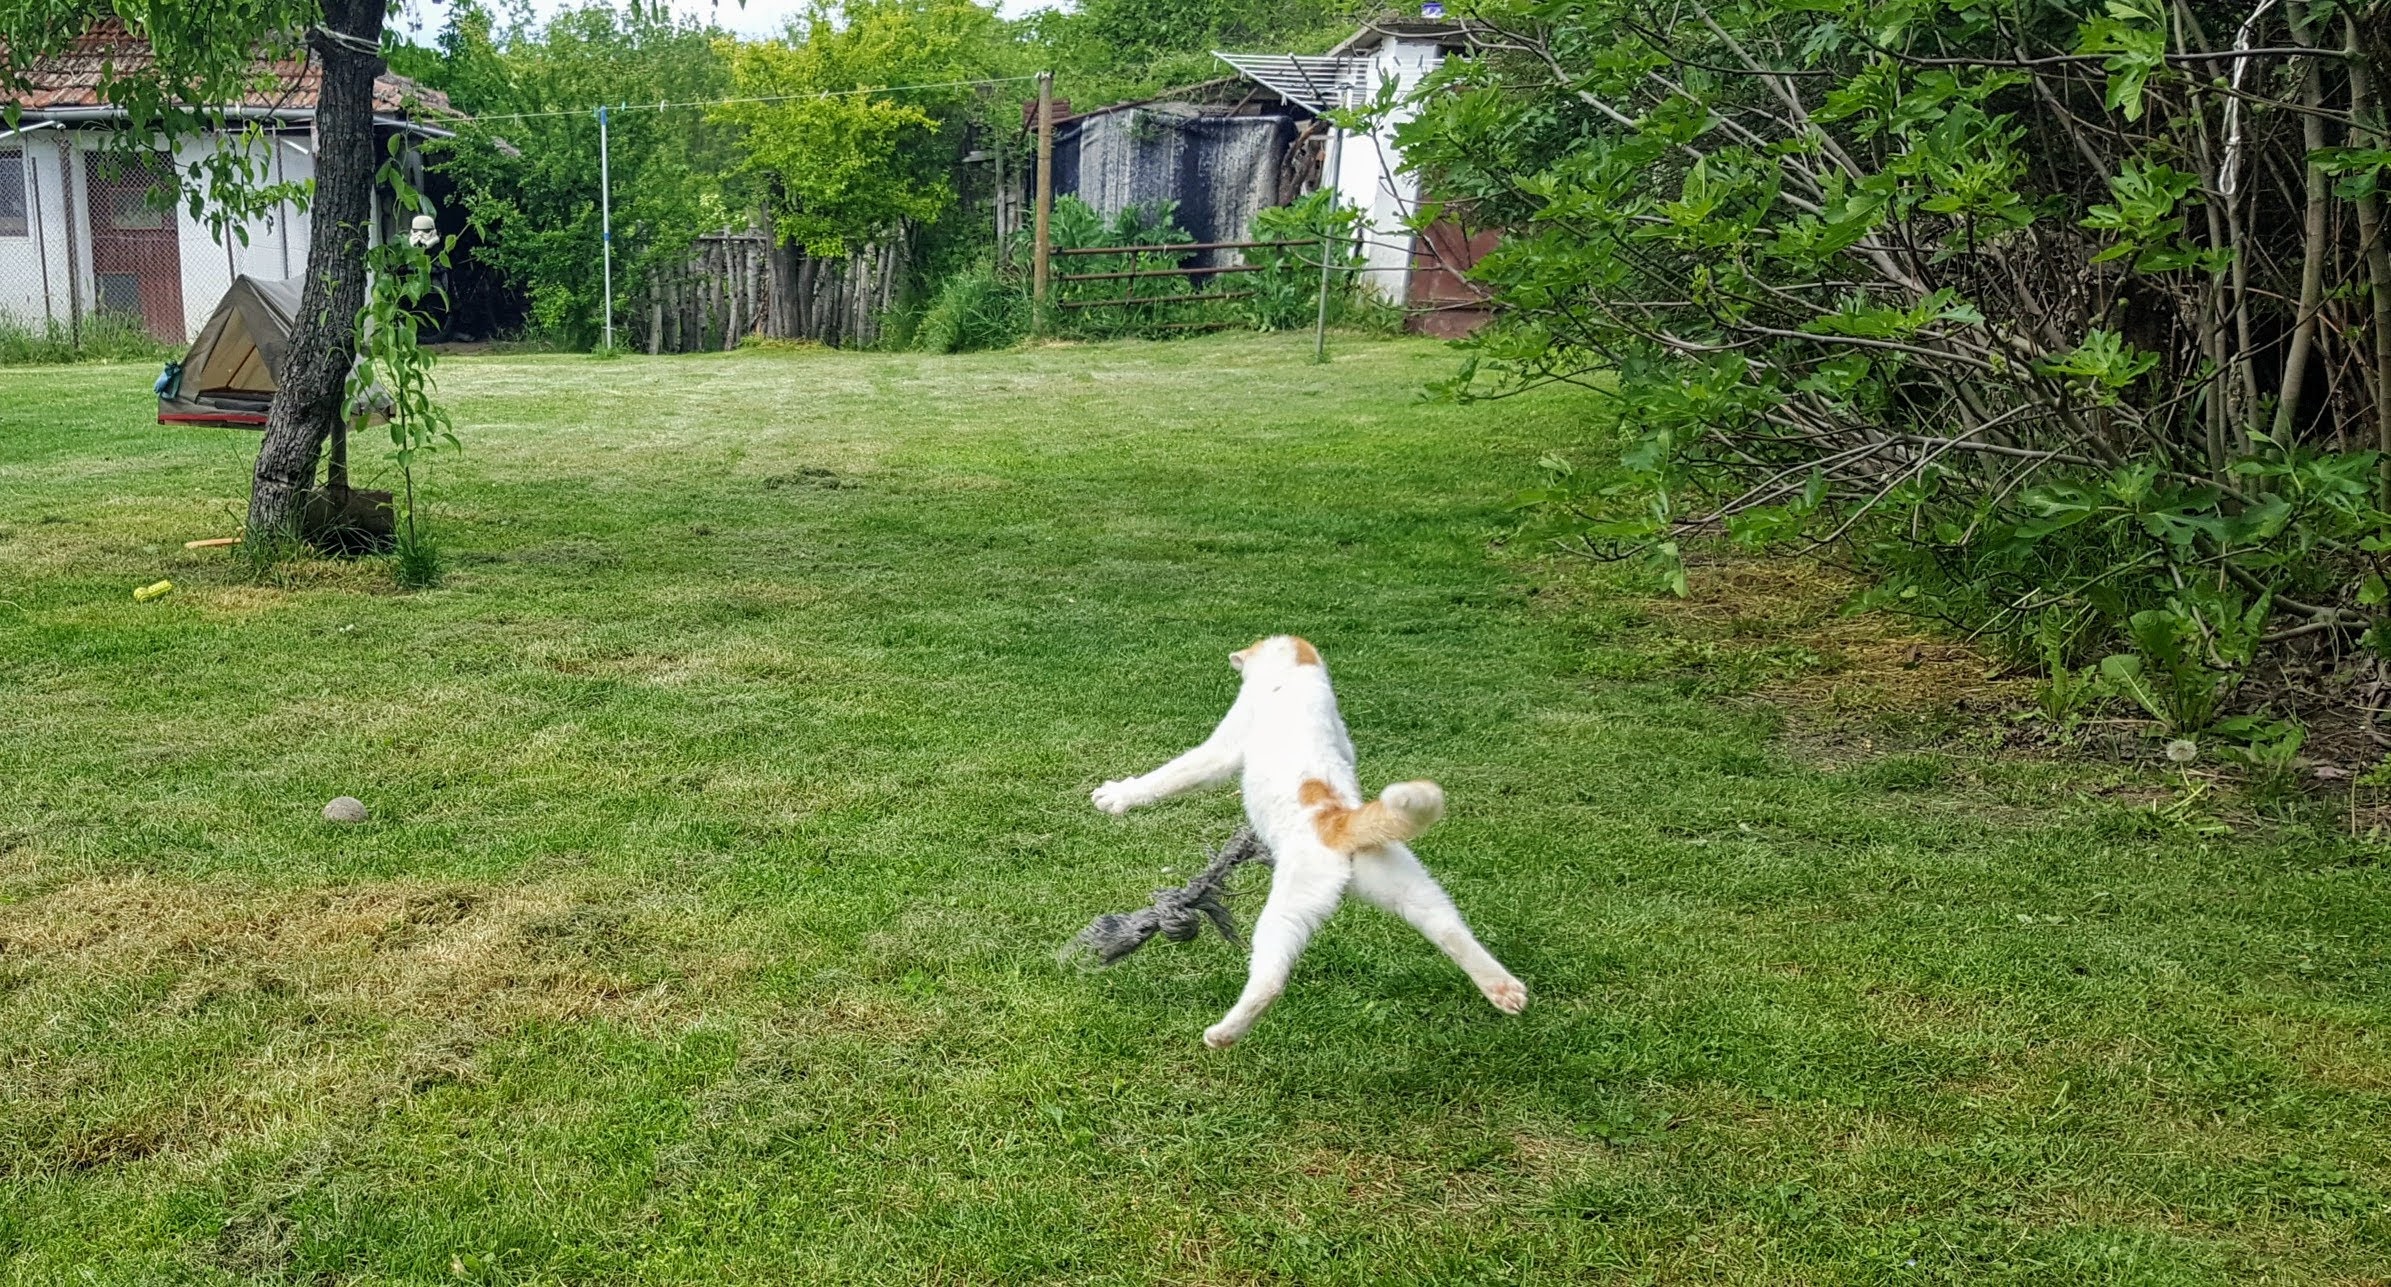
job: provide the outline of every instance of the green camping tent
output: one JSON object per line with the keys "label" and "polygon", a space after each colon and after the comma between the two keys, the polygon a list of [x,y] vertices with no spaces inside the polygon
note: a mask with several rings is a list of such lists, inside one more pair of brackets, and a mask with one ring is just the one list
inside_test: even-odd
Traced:
{"label": "green camping tent", "polygon": [[181,363],[170,365],[158,384],[160,423],[262,426],[282,368],[300,299],[301,284],[298,280],[272,281],[239,275],[218,304]]}

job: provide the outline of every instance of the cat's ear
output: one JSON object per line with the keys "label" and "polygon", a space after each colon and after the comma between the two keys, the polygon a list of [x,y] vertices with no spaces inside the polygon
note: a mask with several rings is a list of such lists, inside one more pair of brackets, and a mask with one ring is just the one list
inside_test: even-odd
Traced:
{"label": "cat's ear", "polygon": [[1232,668],[1241,672],[1245,667],[1248,660],[1262,645],[1258,643],[1229,654],[1229,660]]}

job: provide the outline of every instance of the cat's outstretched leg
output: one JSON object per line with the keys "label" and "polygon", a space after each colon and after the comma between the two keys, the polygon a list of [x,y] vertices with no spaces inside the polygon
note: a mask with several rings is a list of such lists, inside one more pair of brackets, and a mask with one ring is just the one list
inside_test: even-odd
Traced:
{"label": "cat's outstretched leg", "polygon": [[1344,858],[1325,850],[1277,853],[1275,875],[1269,896],[1253,928],[1249,979],[1232,1009],[1204,1034],[1205,1045],[1217,1050],[1239,1041],[1283,991],[1294,964],[1319,926],[1333,914],[1341,900],[1351,870]]}
{"label": "cat's outstretched leg", "polygon": [[1208,741],[1146,774],[1108,782],[1092,791],[1091,800],[1099,810],[1116,815],[1192,790],[1223,785],[1236,777],[1243,766],[1242,748]]}
{"label": "cat's outstretched leg", "polygon": [[1206,741],[1144,775],[1106,782],[1091,793],[1092,802],[1102,811],[1116,815],[1193,790],[1224,785],[1237,776],[1243,767],[1246,707],[1242,695]]}
{"label": "cat's outstretched leg", "polygon": [[1467,974],[1491,1004],[1505,1013],[1517,1014],[1528,1005],[1527,988],[1479,943],[1447,894],[1408,848],[1400,844],[1386,844],[1355,855],[1353,883],[1356,895],[1406,921],[1439,948]]}

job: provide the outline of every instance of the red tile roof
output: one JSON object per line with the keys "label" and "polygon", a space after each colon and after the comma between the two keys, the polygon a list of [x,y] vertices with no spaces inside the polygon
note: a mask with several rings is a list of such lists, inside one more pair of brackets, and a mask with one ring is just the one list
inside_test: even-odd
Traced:
{"label": "red tile roof", "polygon": [[[39,63],[29,71],[30,91],[12,94],[0,90],[0,104],[13,100],[26,111],[107,106],[98,93],[104,68],[112,66],[120,73],[147,62],[151,56],[147,43],[114,20],[103,20],[78,36],[64,53]],[[312,109],[317,105],[321,81],[321,65],[311,58],[306,60],[262,59],[254,66],[261,83],[243,96],[240,106],[269,108]],[[373,108],[380,114],[440,119],[461,117],[443,93],[393,73],[376,79]]]}

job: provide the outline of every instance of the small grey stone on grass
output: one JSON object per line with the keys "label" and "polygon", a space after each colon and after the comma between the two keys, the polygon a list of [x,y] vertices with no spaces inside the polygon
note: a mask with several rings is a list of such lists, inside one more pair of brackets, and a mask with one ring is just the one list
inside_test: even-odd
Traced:
{"label": "small grey stone on grass", "polygon": [[367,820],[368,811],[360,800],[349,796],[342,796],[334,799],[324,806],[322,814],[327,821],[339,823],[360,823]]}

